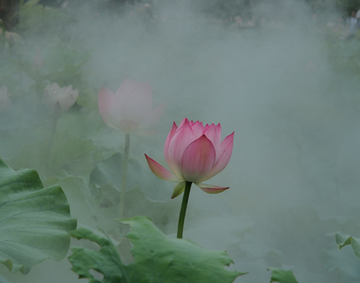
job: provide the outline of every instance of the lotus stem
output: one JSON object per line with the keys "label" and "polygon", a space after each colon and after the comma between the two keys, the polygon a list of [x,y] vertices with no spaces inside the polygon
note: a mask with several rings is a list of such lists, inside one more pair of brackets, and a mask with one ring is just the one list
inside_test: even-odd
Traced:
{"label": "lotus stem", "polygon": [[36,93],[34,93],[33,107],[32,111],[34,112],[32,114],[34,118],[36,114],[37,104],[38,95],[40,92],[40,84],[37,80],[35,84]]}
{"label": "lotus stem", "polygon": [[120,201],[120,209],[119,218],[122,219],[123,217],[125,201],[126,193],[127,170],[128,166],[128,160],[130,144],[130,134],[126,134],[125,137],[125,146],[123,156],[122,173],[121,182]]}
{"label": "lotus stem", "polygon": [[338,205],[340,205],[340,199],[339,184],[339,180],[337,175],[336,174],[335,180],[336,188],[336,192]]}
{"label": "lotus stem", "polygon": [[46,149],[45,154],[44,171],[48,170],[48,166],[51,154],[51,150],[53,143],[54,138],[57,126],[57,119],[53,119],[53,125],[51,135],[48,143]]}
{"label": "lotus stem", "polygon": [[183,235],[183,230],[186,212],[187,206],[191,188],[192,182],[190,182],[186,181],[185,189],[182,202],[181,207],[178,224],[177,234],[177,238],[180,239],[182,239]]}

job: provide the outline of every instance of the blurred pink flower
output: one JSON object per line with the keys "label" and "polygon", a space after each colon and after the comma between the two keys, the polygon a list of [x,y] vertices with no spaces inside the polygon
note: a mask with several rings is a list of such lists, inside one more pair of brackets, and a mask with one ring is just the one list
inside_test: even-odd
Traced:
{"label": "blurred pink flower", "polygon": [[75,90],[72,89],[72,85],[65,87],[60,88],[57,83],[47,85],[44,91],[43,98],[43,102],[53,114],[57,115],[63,111],[68,111],[71,106],[73,106],[77,99],[79,94],[79,90],[75,89]]}
{"label": "blurred pink flower", "polygon": [[128,134],[135,133],[139,135],[147,135],[155,132],[147,130],[159,120],[164,108],[164,104],[159,105],[154,109],[152,109],[152,93],[151,86],[146,82],[137,82],[126,79],[115,94],[112,91],[105,88],[100,89],[98,97],[98,101],[99,111],[106,124],[113,128],[118,129]]}
{"label": "blurred pink flower", "polygon": [[4,111],[10,104],[11,102],[10,98],[10,94],[8,93],[7,92],[7,88],[6,86],[2,86],[4,87],[0,88],[0,112]]}
{"label": "blurred pink flower", "polygon": [[149,167],[156,176],[164,180],[178,183],[175,187],[173,192],[172,199],[179,195],[184,191],[186,182],[194,182],[199,188],[208,193],[220,193],[230,187],[221,187],[202,183],[219,173],[226,167],[230,159],[232,153],[234,132],[227,136],[221,143],[221,125],[214,126],[214,124],[203,126],[202,122],[193,122],[185,118],[178,127],[174,122],[169,134],[165,142],[164,151],[165,160],[172,172],[169,171],[150,157],[145,154]]}

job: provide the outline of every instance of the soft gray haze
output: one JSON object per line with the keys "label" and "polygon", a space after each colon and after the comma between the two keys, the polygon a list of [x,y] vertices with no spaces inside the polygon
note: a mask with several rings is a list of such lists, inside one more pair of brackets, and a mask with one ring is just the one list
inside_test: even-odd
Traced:
{"label": "soft gray haze", "polygon": [[[132,155],[138,158],[144,167],[142,177],[154,182],[156,178],[146,167],[146,163],[142,156],[144,152],[163,163],[163,144],[173,122],[179,123],[184,118],[222,125],[222,139],[235,130],[234,150],[230,161],[224,172],[206,182],[231,188],[219,195],[207,195],[194,185],[190,196],[188,217],[185,223],[184,237],[206,248],[227,250],[235,263],[231,268],[251,272],[247,275],[239,277],[235,282],[270,282],[269,266],[292,270],[300,283],[315,282],[319,283],[352,282],[349,278],[343,279],[336,271],[328,272],[324,264],[331,261],[328,250],[359,271],[360,261],[350,249],[337,251],[333,233],[344,228],[349,217],[358,212],[360,155],[359,110],[350,103],[359,93],[359,89],[348,90],[343,86],[347,84],[346,76],[340,77],[332,69],[322,30],[314,27],[310,7],[299,1],[282,1],[278,5],[270,4],[254,7],[254,16],[259,23],[264,19],[264,23],[256,27],[240,29],[230,24],[221,23],[201,12],[201,5],[192,5],[187,1],[168,2],[157,0],[151,9],[156,20],[150,23],[143,19],[140,3],[132,14],[126,13],[120,16],[99,7],[97,2],[77,10],[78,21],[66,27],[72,41],[80,43],[91,51],[92,57],[85,67],[100,89],[101,85],[116,91],[125,78],[148,82],[152,85],[155,106],[166,101],[166,111],[158,124],[158,134],[134,143]],[[65,258],[62,265],[49,261],[35,267],[26,278],[19,274],[7,277],[14,282],[78,282],[74,273],[59,271],[71,267]],[[149,197],[163,201],[170,198],[174,184],[163,182],[165,196],[143,190]],[[181,196],[173,201],[179,211]],[[355,233],[349,228],[344,234]],[[0,272],[6,269],[0,265]]]}

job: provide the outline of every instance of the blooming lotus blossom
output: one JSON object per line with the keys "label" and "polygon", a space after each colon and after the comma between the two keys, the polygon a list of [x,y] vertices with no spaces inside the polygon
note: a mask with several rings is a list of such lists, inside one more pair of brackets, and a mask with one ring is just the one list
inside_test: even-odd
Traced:
{"label": "blooming lotus blossom", "polygon": [[151,158],[145,155],[150,168],[155,175],[160,178],[169,181],[178,183],[173,192],[172,199],[179,195],[184,191],[186,182],[193,182],[201,189],[207,193],[219,193],[229,188],[206,184],[203,183],[223,170],[229,162],[233,147],[233,140],[234,132],[227,136],[221,143],[221,124],[215,126],[214,124],[203,126],[202,122],[193,122],[185,118],[178,127],[174,121],[172,128],[165,142],[164,151],[165,160],[172,172],[168,170]]}
{"label": "blooming lotus blossom", "polygon": [[0,112],[4,111],[10,104],[11,102],[10,98],[10,94],[8,93],[7,92],[7,88],[6,86],[2,86],[4,87],[0,88]]}
{"label": "blooming lotus blossom", "polygon": [[147,130],[158,121],[163,111],[164,106],[163,104],[152,110],[152,93],[151,86],[146,82],[137,82],[126,79],[122,84],[116,93],[114,93],[110,90],[103,88],[100,89],[98,97],[98,104],[100,113],[106,124],[113,128],[121,130],[127,134],[135,133],[139,135],[146,135],[154,132]]}
{"label": "blooming lotus blossom", "polygon": [[60,88],[57,83],[47,85],[44,91],[43,98],[43,103],[56,115],[64,111],[68,111],[71,106],[75,103],[77,99],[79,94],[79,90],[75,89],[75,90],[72,89],[72,85],[65,87]]}

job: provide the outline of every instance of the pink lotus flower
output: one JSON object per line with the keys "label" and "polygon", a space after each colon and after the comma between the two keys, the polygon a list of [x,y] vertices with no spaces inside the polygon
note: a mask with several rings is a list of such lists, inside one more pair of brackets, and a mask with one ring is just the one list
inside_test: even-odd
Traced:
{"label": "pink lotus flower", "polygon": [[116,93],[114,93],[110,90],[103,88],[100,89],[98,97],[98,104],[100,113],[106,124],[115,129],[119,129],[128,134],[135,133],[139,135],[145,135],[153,133],[153,132],[146,130],[155,124],[159,119],[163,111],[164,106],[163,104],[152,110],[152,93],[151,86],[146,82],[137,82],[126,79],[122,84]]}
{"label": "pink lotus flower", "polygon": [[6,86],[2,86],[4,87],[0,88],[0,112],[4,111],[10,104],[11,102],[10,98],[10,94],[8,93],[7,92],[7,88]]}
{"label": "pink lotus flower", "polygon": [[49,109],[51,111],[56,115],[62,111],[68,111],[71,106],[75,103],[77,99],[79,94],[79,90],[73,90],[72,85],[65,87],[60,88],[57,83],[47,85],[44,91],[43,98],[43,102]]}
{"label": "pink lotus flower", "polygon": [[214,124],[203,126],[202,122],[193,122],[185,118],[178,127],[174,122],[171,130],[165,142],[164,151],[164,156],[166,161],[172,172],[169,171],[154,160],[145,154],[149,166],[153,173],[158,177],[165,180],[178,183],[173,192],[172,199],[179,195],[184,191],[186,182],[194,182],[199,188],[208,193],[219,193],[229,188],[205,184],[203,182],[209,179],[222,171],[226,166],[230,159],[233,147],[233,140],[234,132],[227,136],[221,143],[221,125],[214,126]]}

